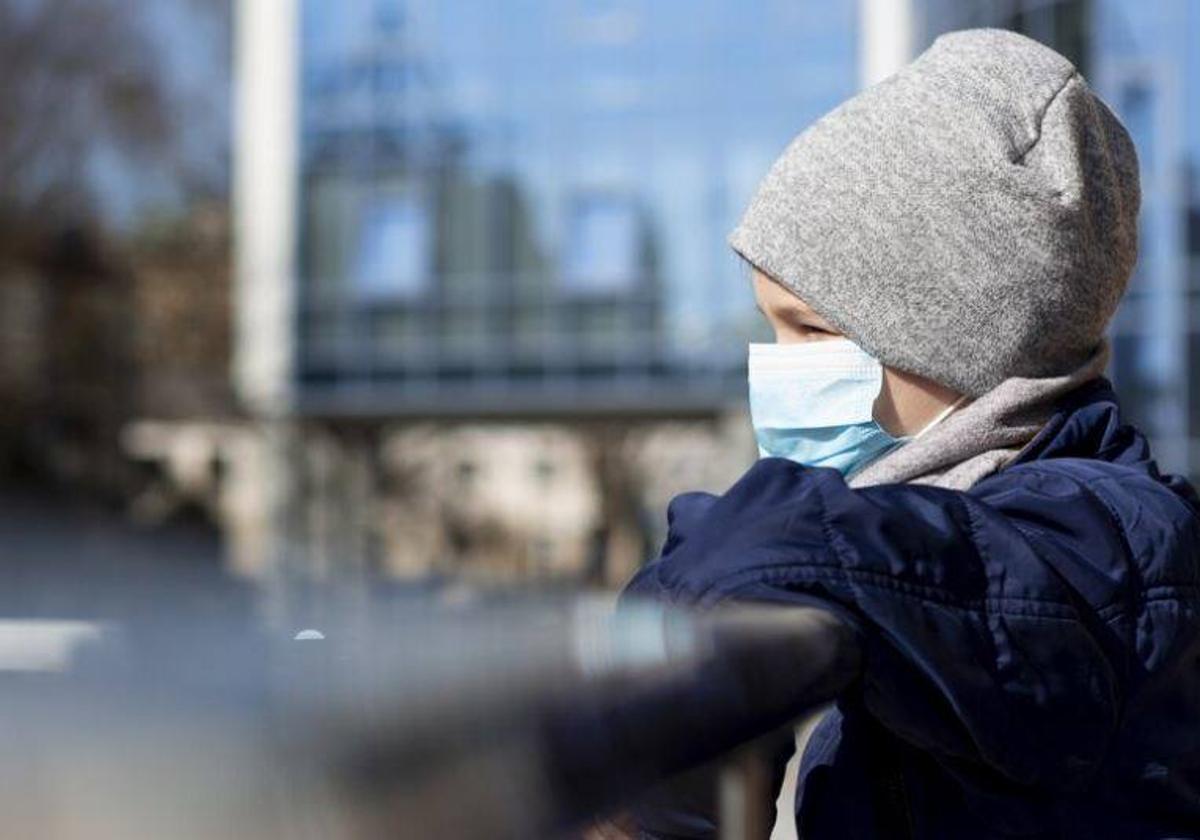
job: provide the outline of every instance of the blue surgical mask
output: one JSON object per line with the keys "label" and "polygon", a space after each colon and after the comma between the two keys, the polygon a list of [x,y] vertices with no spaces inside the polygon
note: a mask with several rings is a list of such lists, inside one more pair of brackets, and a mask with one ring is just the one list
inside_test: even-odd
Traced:
{"label": "blue surgical mask", "polygon": [[786,458],[810,466],[835,468],[847,477],[911,438],[892,436],[873,419],[873,406],[882,386],[882,368],[880,362],[846,338],[788,344],[750,344],[748,361],[750,412],[761,456]]}

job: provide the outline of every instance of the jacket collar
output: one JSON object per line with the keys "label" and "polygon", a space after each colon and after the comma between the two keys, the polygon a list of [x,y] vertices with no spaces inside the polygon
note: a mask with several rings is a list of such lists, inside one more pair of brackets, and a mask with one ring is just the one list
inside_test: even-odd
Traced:
{"label": "jacket collar", "polygon": [[1148,444],[1144,436],[1134,428],[1123,423],[1118,397],[1107,377],[1099,377],[1067,393],[1058,401],[1055,410],[1044,426],[1013,460],[1013,464],[1059,457],[1083,457],[1125,462],[1148,461],[1150,457]]}

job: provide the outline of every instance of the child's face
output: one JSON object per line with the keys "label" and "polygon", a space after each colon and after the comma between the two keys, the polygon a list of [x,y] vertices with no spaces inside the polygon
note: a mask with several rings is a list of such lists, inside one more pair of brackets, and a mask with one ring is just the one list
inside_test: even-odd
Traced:
{"label": "child's face", "polygon": [[832,339],[842,337],[841,333],[813,310],[794,293],[784,287],[756,268],[752,268],[753,285],[757,306],[774,330],[777,343],[783,344]]}
{"label": "child's face", "polygon": [[[956,401],[960,395],[951,389],[919,376],[884,365],[881,392],[874,405],[875,419],[889,432],[895,435],[912,434],[920,430],[941,411]],[[777,343],[783,344],[844,338],[844,334],[810,308],[802,299],[758,269],[751,267],[754,291],[758,308],[774,330]]]}

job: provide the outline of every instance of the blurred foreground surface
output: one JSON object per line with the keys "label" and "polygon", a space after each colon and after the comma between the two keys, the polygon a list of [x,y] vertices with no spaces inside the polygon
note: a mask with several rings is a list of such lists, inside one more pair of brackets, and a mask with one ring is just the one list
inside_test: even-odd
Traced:
{"label": "blurred foreground surface", "polygon": [[[776,732],[791,740],[786,724],[827,700],[857,673],[857,653],[848,629],[821,610],[742,609],[691,616],[640,603],[615,609],[610,598],[509,598],[449,606],[424,596],[360,604],[353,614],[329,612],[320,628],[263,633],[226,621],[180,620],[168,611],[129,622],[0,622],[0,751],[0,810],[8,836],[50,838],[383,838],[569,837],[595,818],[681,770],[709,762],[750,741]],[[724,814],[729,838],[754,836],[771,820],[745,807]],[[757,790],[742,799],[770,803],[774,792]],[[722,692],[711,691],[714,668],[721,674]]]}

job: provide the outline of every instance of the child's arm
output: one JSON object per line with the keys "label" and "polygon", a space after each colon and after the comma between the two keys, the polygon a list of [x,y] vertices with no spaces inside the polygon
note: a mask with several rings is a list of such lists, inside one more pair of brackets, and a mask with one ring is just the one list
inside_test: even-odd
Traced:
{"label": "child's arm", "polygon": [[[1094,485],[1126,478],[1090,473],[1084,462],[1013,468],[966,493],[916,485],[888,485],[852,491],[833,470],[810,469],[777,458],[760,461],[722,497],[691,493],[673,502],[671,532],[661,557],[637,574],[626,592],[700,606],[735,599],[827,604],[850,616],[864,631],[866,665],[861,688],[867,709],[895,734],[942,759],[1052,791],[1082,787],[1100,763],[1117,726],[1125,680],[1135,657],[1152,642],[1135,632],[1145,592],[1122,528]],[[1179,500],[1147,479],[1130,476],[1129,481],[1147,481],[1145,501],[1143,528],[1177,529],[1178,512],[1157,510]]]}

